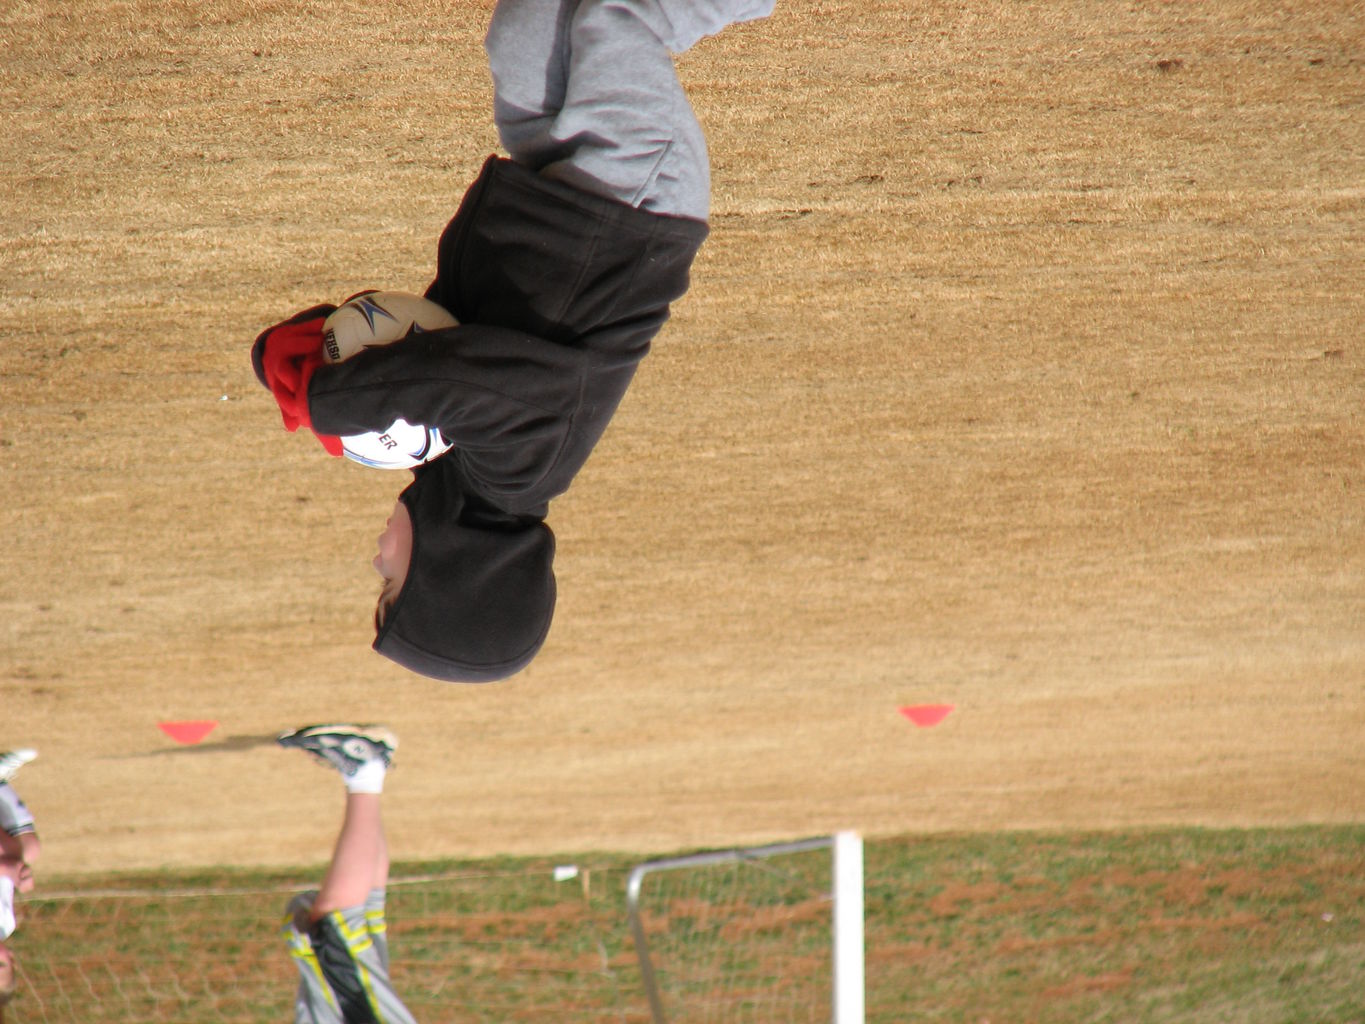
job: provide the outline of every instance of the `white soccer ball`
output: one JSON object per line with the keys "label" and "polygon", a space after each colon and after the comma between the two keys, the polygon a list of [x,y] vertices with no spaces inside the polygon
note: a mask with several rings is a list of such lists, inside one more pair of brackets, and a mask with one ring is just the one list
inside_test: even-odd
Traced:
{"label": "white soccer ball", "polygon": [[[444,308],[418,295],[400,291],[373,291],[354,296],[327,317],[323,326],[323,357],[329,363],[342,362],[367,348],[392,344],[413,334],[456,326],[458,322]],[[410,424],[400,418],[384,431],[342,437],[343,451],[347,457],[364,466],[382,469],[407,469],[439,457],[451,447],[438,430],[419,424]]]}

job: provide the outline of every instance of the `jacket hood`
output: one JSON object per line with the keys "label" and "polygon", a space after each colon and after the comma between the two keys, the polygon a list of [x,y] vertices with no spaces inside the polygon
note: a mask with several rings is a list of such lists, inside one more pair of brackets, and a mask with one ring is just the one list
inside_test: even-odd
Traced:
{"label": "jacket hood", "polygon": [[550,629],[557,589],[553,572],[554,537],[544,522],[472,522],[464,513],[465,498],[442,486],[438,465],[421,470],[401,496],[413,523],[413,547],[407,576],[374,642],[374,650],[407,669],[432,678],[456,682],[487,682],[505,678],[523,669],[539,651]]}

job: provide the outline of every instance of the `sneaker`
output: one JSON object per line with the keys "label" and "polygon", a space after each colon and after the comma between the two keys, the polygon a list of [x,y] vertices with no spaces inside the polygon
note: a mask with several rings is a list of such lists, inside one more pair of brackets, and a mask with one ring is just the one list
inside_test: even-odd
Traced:
{"label": "sneaker", "polygon": [[391,766],[398,743],[396,736],[387,729],[379,726],[339,725],[315,725],[285,732],[277,738],[279,746],[299,748],[348,777],[353,775],[364,763],[377,759],[382,760],[386,769]]}
{"label": "sneaker", "polygon": [[9,782],[22,766],[30,762],[36,758],[37,752],[31,749],[16,749],[16,750],[0,752],[0,783]]}

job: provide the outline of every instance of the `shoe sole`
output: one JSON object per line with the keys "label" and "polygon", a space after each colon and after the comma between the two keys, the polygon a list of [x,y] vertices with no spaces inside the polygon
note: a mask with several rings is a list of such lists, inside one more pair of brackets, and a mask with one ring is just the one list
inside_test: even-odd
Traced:
{"label": "shoe sole", "polygon": [[387,749],[390,753],[395,752],[398,746],[398,738],[387,728],[376,726],[359,726],[351,724],[330,724],[309,726],[281,733],[276,742],[283,746],[298,746],[298,740],[304,740],[319,735],[333,735],[362,738],[375,745]]}
{"label": "shoe sole", "polygon": [[12,778],[22,768],[37,758],[37,751],[25,748],[0,752],[0,782],[5,782]]}
{"label": "shoe sole", "polygon": [[[363,762],[377,756],[388,769],[393,767],[398,741],[396,736],[386,728],[374,726],[357,726],[348,724],[310,726],[284,733],[276,739],[281,747],[299,749],[349,777],[355,773]],[[368,746],[367,756],[359,756],[346,748],[348,741],[359,739]],[[309,742],[313,737],[332,736],[334,743]]]}

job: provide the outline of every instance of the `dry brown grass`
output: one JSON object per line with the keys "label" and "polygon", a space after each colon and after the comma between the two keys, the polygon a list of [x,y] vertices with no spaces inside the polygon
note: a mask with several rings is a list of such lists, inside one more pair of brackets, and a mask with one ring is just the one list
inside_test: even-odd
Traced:
{"label": "dry brown grass", "polygon": [[[716,217],[694,281],[597,454],[550,518],[560,540],[561,607],[547,650],[521,679],[489,688],[450,688],[406,676],[369,653],[370,550],[399,481],[325,459],[303,438],[286,436],[245,360],[254,332],[300,306],[374,285],[420,289],[431,273],[435,238],[494,139],[480,42],[489,3],[1,2],[0,464],[3,468],[0,675],[6,742],[42,749],[22,788],[44,823],[51,869],[289,861],[323,854],[330,825],[300,819],[331,781],[261,747],[279,728],[330,717],[385,718],[405,739],[390,802],[395,845],[407,856],[760,840],[853,825],[872,834],[936,829],[1360,821],[1365,810],[1359,749],[1365,715],[1361,265],[1365,265],[1365,14],[1344,0],[1289,9],[1267,3],[785,3],[771,20],[707,42],[679,62],[712,142]],[[201,748],[174,750],[154,722],[207,716],[223,723]],[[916,702],[954,703],[958,711],[934,730],[914,730],[894,709]]]}

